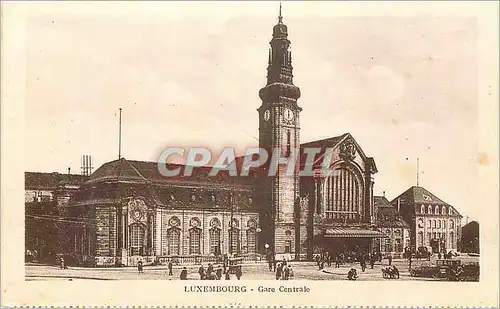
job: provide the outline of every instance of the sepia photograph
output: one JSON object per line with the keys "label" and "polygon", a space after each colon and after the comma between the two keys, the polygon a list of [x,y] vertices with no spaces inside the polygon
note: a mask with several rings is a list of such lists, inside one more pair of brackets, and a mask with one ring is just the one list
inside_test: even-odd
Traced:
{"label": "sepia photograph", "polygon": [[[481,103],[481,28],[479,18],[471,14],[423,14],[379,15],[366,13],[378,3],[368,1],[362,14],[343,2],[270,1],[266,2],[88,2],[43,2],[23,5],[23,94],[22,122],[24,205],[11,205],[23,210],[24,282],[30,284],[118,281],[190,281],[178,293],[215,292],[269,292],[311,293],[310,281],[348,282],[369,281],[398,285],[422,282],[431,290],[445,282],[454,286],[484,283],[485,242],[490,249],[494,240],[485,233],[498,235],[498,222],[492,227],[488,213],[497,214],[498,200],[492,200],[484,184],[484,170],[497,167],[498,155],[485,148]],[[280,285],[250,285],[263,280]]]}

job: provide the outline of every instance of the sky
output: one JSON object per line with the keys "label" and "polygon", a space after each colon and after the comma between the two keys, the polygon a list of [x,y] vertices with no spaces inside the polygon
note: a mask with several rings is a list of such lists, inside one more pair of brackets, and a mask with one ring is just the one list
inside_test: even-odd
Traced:
{"label": "sky", "polygon": [[[259,89],[265,85],[268,50],[273,27],[277,22],[278,2],[229,3],[135,2],[55,2],[32,4],[27,9],[26,42],[25,151],[38,154],[26,162],[25,171],[55,172],[80,172],[80,159],[83,154],[92,155],[95,168],[118,157],[118,109],[122,107],[122,154],[126,159],[155,161],[162,150],[170,146],[209,146],[214,149],[231,146],[243,151],[245,147],[257,145],[258,125]],[[284,2],[283,21],[287,25],[293,53],[294,82],[301,90],[301,141],[305,142],[350,132],[368,156],[374,157],[379,172],[375,176],[375,193],[391,200],[416,183],[416,159],[420,162],[419,184],[456,208],[471,220],[479,217],[477,178],[478,156],[477,30],[475,18],[419,16],[392,17],[346,11],[343,3],[322,3]]]}

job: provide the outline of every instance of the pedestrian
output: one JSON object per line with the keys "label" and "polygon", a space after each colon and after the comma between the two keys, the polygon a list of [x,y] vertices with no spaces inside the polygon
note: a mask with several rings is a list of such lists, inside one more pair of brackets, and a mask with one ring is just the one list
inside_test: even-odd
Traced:
{"label": "pedestrian", "polygon": [[206,279],[211,280],[213,275],[212,276],[213,269],[213,265],[210,263],[209,263],[207,268],[206,275]]}
{"label": "pedestrian", "polygon": [[227,262],[226,258],[224,258],[223,263],[223,273],[226,274],[227,272]]}
{"label": "pedestrian", "polygon": [[168,264],[169,276],[172,276],[173,274],[173,264],[171,260],[170,260]]}
{"label": "pedestrian", "polygon": [[276,272],[277,264],[277,262],[273,254],[273,272]]}
{"label": "pedestrian", "polygon": [[276,268],[276,280],[280,280],[282,273],[282,268],[281,263],[277,265]]}
{"label": "pedestrian", "polygon": [[289,273],[289,280],[290,280],[292,279],[294,275],[293,270],[291,266],[292,265],[288,265]]}
{"label": "pedestrian", "polygon": [[366,260],[363,258],[365,257],[361,258],[360,264],[363,272],[365,271],[366,267]]}
{"label": "pedestrian", "polygon": [[341,255],[337,255],[336,260],[335,268],[336,266],[336,268],[340,268],[341,260],[342,259]]}
{"label": "pedestrian", "polygon": [[388,260],[389,266],[392,265],[392,256],[390,253],[388,256]]}
{"label": "pedestrian", "polygon": [[225,280],[230,280],[230,275],[228,270],[225,274]]}
{"label": "pedestrian", "polygon": [[241,266],[238,266],[235,271],[235,274],[237,278],[237,280],[241,280],[240,279],[242,275],[242,273]]}
{"label": "pedestrian", "polygon": [[441,252],[438,252],[438,259],[441,259],[442,255],[441,257]]}
{"label": "pedestrian", "polygon": [[186,267],[183,267],[183,268],[180,274],[180,280],[187,280],[187,271]]}
{"label": "pedestrian", "polygon": [[412,260],[411,255],[410,255],[408,260],[409,262],[409,264],[408,269],[411,270]]}
{"label": "pedestrian", "polygon": [[222,274],[222,269],[220,265],[219,265],[216,271],[216,276],[217,280],[221,280]]}
{"label": "pedestrian", "polygon": [[204,280],[205,278],[205,271],[203,265],[200,265],[198,272],[200,277],[200,280]]}
{"label": "pedestrian", "polygon": [[269,271],[273,271],[273,262],[270,258],[268,262]]}
{"label": "pedestrian", "polygon": [[289,279],[290,272],[290,269],[287,267],[285,267],[284,270],[284,276],[283,276],[284,278],[282,279],[287,280]]}
{"label": "pedestrian", "polygon": [[139,273],[143,273],[143,264],[141,260],[139,260],[138,263],[138,271]]}
{"label": "pedestrian", "polygon": [[374,267],[375,262],[375,258],[373,255],[370,259],[370,264],[372,270]]}

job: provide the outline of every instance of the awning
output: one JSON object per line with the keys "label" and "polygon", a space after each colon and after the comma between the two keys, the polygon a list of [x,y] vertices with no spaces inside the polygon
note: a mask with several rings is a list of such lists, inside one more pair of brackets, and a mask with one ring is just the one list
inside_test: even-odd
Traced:
{"label": "awning", "polygon": [[384,238],[388,236],[378,231],[373,230],[345,228],[330,228],[325,231],[324,237],[333,238]]}

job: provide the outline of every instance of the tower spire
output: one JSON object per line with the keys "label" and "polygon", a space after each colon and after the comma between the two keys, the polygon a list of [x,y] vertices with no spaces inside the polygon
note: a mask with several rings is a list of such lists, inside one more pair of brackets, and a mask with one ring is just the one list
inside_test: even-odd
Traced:
{"label": "tower spire", "polygon": [[282,4],[280,0],[279,9],[279,14],[278,19],[279,23],[282,23],[282,17],[283,19],[282,14]]}

